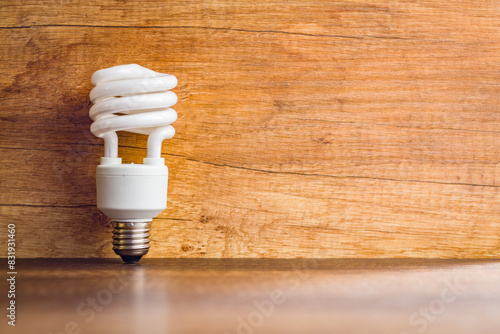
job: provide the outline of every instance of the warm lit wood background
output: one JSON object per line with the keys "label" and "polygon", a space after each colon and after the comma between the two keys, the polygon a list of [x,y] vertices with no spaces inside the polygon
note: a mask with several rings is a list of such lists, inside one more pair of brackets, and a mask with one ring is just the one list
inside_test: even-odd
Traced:
{"label": "warm lit wood background", "polygon": [[[153,223],[151,257],[456,257],[491,258],[500,256],[500,62],[500,2],[496,1],[254,1],[24,1],[0,1],[0,91],[1,107],[0,140],[1,231],[5,235],[8,222],[17,224],[18,257],[112,257],[110,223],[95,207],[95,169],[102,151],[101,141],[89,134],[90,75],[98,69],[132,62],[178,76],[176,137],[164,143],[163,154],[170,169],[168,209]],[[140,162],[145,153],[146,137],[120,133],[120,153],[125,162]]]}

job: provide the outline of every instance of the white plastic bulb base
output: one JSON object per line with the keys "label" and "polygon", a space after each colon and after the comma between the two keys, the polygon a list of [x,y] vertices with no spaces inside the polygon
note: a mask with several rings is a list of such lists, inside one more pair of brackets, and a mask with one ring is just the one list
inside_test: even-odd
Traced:
{"label": "white plastic bulb base", "polygon": [[97,207],[111,219],[114,228],[113,233],[113,250],[127,263],[136,263],[149,251],[151,221],[166,208],[167,198],[168,169],[165,165],[164,158],[145,158],[142,164],[122,164],[121,158],[102,157],[101,163],[97,168]]}

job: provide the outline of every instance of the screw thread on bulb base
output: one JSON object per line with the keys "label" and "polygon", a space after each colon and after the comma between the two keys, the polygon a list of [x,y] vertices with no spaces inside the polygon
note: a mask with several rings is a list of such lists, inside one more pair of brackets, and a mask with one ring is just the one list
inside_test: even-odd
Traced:
{"label": "screw thread on bulb base", "polygon": [[113,249],[117,255],[121,257],[125,263],[137,263],[149,250],[151,222],[124,222],[112,221],[113,228]]}

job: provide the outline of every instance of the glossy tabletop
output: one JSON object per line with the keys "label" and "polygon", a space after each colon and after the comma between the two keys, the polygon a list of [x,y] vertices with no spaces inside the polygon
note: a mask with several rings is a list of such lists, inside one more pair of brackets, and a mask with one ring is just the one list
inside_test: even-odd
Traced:
{"label": "glossy tabletop", "polygon": [[[500,260],[418,260],[296,259],[290,260],[246,259],[242,260],[146,259],[138,265],[123,265],[119,259],[33,259],[19,260],[16,278],[16,330],[2,321],[2,333],[118,333],[122,334],[157,333],[427,333],[500,333]],[[2,295],[8,290],[8,285],[2,280]]]}

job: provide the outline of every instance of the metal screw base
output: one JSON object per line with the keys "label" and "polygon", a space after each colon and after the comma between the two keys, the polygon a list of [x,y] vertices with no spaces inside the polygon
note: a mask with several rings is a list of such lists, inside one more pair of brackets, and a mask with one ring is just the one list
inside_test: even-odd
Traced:
{"label": "metal screw base", "polygon": [[121,256],[122,260],[126,263],[137,263],[149,250],[151,222],[112,222],[113,228],[113,249],[117,255]]}

